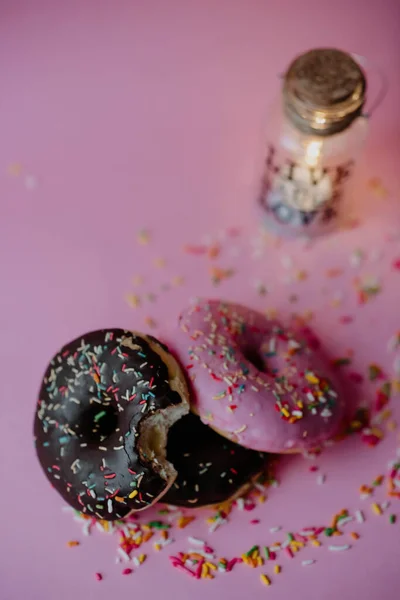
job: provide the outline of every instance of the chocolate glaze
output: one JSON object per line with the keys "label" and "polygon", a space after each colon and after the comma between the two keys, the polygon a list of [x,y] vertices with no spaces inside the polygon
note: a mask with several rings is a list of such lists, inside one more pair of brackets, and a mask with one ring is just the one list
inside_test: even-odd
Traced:
{"label": "chocolate glaze", "polygon": [[173,463],[178,473],[177,480],[160,501],[178,506],[195,507],[222,503],[230,498],[253,477],[262,471],[267,459],[267,454],[247,449],[232,442],[221,436],[209,427],[201,422],[200,418],[193,414],[185,416],[172,426],[168,433],[167,456],[168,460]]}
{"label": "chocolate glaze", "polygon": [[[140,428],[146,418],[157,411],[182,403],[181,396],[170,388],[168,369],[158,354],[152,350],[145,338],[120,329],[92,331],[64,346],[48,365],[40,391],[34,425],[37,455],[47,478],[68,504],[77,510],[100,519],[113,520],[122,518],[133,510],[141,509],[153,503],[166,489],[167,483],[155,470],[153,465],[143,456],[138,447]],[[134,350],[124,345],[126,341],[137,346]]]}

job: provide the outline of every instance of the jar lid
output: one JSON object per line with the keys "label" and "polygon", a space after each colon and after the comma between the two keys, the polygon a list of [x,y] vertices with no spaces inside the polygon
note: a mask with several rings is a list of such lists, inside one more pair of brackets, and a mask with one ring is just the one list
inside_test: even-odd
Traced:
{"label": "jar lid", "polygon": [[358,63],[348,53],[335,49],[323,48],[309,51],[297,57],[290,65],[285,75],[283,89],[283,99],[285,112],[292,123],[303,132],[315,135],[325,136],[344,130],[360,114],[365,101],[366,87],[366,77]]}

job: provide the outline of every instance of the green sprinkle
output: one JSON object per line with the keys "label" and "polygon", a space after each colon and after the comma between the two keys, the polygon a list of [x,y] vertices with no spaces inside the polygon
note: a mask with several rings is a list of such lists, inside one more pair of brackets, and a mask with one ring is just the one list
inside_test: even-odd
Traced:
{"label": "green sprinkle", "polygon": [[95,415],[94,420],[96,422],[104,416],[106,415],[106,411],[101,411]]}
{"label": "green sprinkle", "polygon": [[162,530],[163,529],[168,529],[172,526],[169,524],[167,524],[160,521],[152,521],[147,524],[150,528]]}
{"label": "green sprinkle", "polygon": [[290,542],[294,541],[294,537],[292,533],[289,532],[287,535],[287,537]]}
{"label": "green sprinkle", "polygon": [[256,545],[254,546],[245,554],[247,556],[245,557],[250,557],[251,555],[254,551],[258,551],[260,546]]}
{"label": "green sprinkle", "polygon": [[326,528],[324,531],[325,535],[329,537],[333,535],[334,531],[334,529],[332,528]]}
{"label": "green sprinkle", "polygon": [[395,524],[397,519],[396,515],[395,514],[391,514],[389,518],[389,522],[392,524]]}
{"label": "green sprinkle", "polygon": [[270,558],[270,552],[268,547],[264,546],[264,553],[267,560],[271,559]]}

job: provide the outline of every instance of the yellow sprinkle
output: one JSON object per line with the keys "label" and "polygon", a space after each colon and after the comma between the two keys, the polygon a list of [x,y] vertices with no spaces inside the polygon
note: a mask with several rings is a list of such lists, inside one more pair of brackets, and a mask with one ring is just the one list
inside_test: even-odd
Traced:
{"label": "yellow sprinkle", "polygon": [[393,388],[396,393],[400,393],[400,380],[398,379],[394,379],[396,380],[392,380],[392,384]]}
{"label": "yellow sprinkle", "polygon": [[213,570],[217,570],[217,568],[213,563],[207,562],[205,563],[209,569]]}
{"label": "yellow sprinkle", "polygon": [[163,268],[166,266],[166,262],[164,258],[160,257],[159,257],[153,260],[153,262],[154,266],[158,268]]}
{"label": "yellow sprinkle", "polygon": [[209,570],[206,562],[202,566],[201,574],[201,578],[206,578],[209,572]]}
{"label": "yellow sprinkle", "polygon": [[359,534],[355,532],[351,532],[350,534],[352,538],[356,540],[359,539]]}
{"label": "yellow sprinkle", "polygon": [[257,566],[262,566],[264,563],[264,561],[262,557],[260,556],[258,556],[256,560],[257,564]]}
{"label": "yellow sprinkle", "polygon": [[321,542],[317,540],[314,540],[311,542],[313,546],[317,547],[321,546]]}
{"label": "yellow sprinkle", "polygon": [[18,176],[21,174],[22,168],[21,164],[17,163],[12,163],[14,164],[10,164],[7,168],[7,173],[12,176]]}
{"label": "yellow sprinkle", "polygon": [[274,568],[274,572],[275,574],[279,574],[281,571],[281,566],[279,565],[275,565]]}
{"label": "yellow sprinkle", "polygon": [[260,494],[258,497],[259,504],[260,503],[265,503],[266,499],[266,496],[264,494]]}
{"label": "yellow sprinkle", "polygon": [[128,304],[131,308],[137,308],[140,304],[140,299],[137,295],[130,293],[126,294],[125,295],[125,299]]}
{"label": "yellow sprinkle", "polygon": [[281,408],[281,412],[285,417],[289,417],[289,413],[285,407],[283,407]]}
{"label": "yellow sprinkle", "polygon": [[316,384],[319,383],[319,379],[313,374],[312,373],[308,373],[305,375],[305,379],[310,383]]}
{"label": "yellow sprinkle", "polygon": [[73,541],[68,541],[67,544],[68,547],[72,547],[79,546],[80,544],[80,542],[75,540],[71,540]]}
{"label": "yellow sprinkle", "polygon": [[374,513],[378,515],[382,515],[382,511],[381,507],[377,503],[373,503],[371,506]]}
{"label": "yellow sprinkle", "polygon": [[271,585],[271,581],[267,575],[263,574],[261,574],[260,577],[261,582],[265,585],[267,586]]}
{"label": "yellow sprinkle", "polygon": [[146,554],[140,554],[138,558],[139,558],[139,561],[141,565],[145,560],[146,560],[147,556]]}
{"label": "yellow sprinkle", "polygon": [[138,243],[144,245],[148,244],[150,240],[150,236],[149,232],[145,230],[141,230],[137,235],[136,239]]}
{"label": "yellow sprinkle", "polygon": [[135,497],[138,493],[138,491],[137,490],[133,490],[129,495],[130,500],[131,499]]}
{"label": "yellow sprinkle", "polygon": [[188,517],[190,516],[184,516],[186,517],[181,517],[177,520],[177,524],[178,528],[182,529],[184,528],[192,522],[195,518],[194,516]]}
{"label": "yellow sprinkle", "polygon": [[153,546],[154,550],[156,551],[160,551],[161,549],[161,548],[160,544],[156,543]]}
{"label": "yellow sprinkle", "polygon": [[147,318],[146,316],[144,320],[146,325],[153,328],[154,326],[155,328],[156,324],[155,320],[148,316]]}

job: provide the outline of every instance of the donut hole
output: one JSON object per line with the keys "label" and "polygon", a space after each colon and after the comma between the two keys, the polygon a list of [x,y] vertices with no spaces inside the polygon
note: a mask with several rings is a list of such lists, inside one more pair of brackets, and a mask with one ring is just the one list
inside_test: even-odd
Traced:
{"label": "donut hole", "polygon": [[75,425],[74,429],[79,436],[86,439],[89,442],[100,442],[106,439],[112,434],[114,433],[118,426],[118,410],[111,404],[105,405],[101,405],[93,401],[79,417],[79,422]]}
{"label": "donut hole", "polygon": [[247,346],[241,349],[243,355],[247,362],[251,363],[258,371],[262,372],[266,371],[266,364],[259,348]]}

